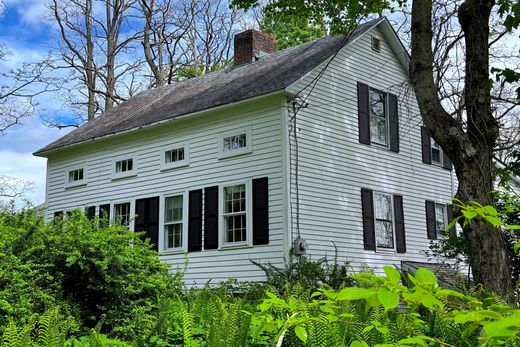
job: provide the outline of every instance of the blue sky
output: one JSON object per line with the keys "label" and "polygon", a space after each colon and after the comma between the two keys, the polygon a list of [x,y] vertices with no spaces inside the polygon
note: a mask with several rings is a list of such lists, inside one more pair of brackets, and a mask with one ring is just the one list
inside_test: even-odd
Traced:
{"label": "blue sky", "polygon": [[[35,185],[34,191],[29,195],[29,200],[34,204],[44,203],[45,193],[46,160],[32,156],[33,152],[68,132],[70,129],[60,130],[44,126],[39,119],[39,113],[23,120],[23,124],[8,129],[4,135],[0,135],[0,175],[7,175],[32,181]],[[49,49],[50,37],[52,29],[47,23],[46,19],[45,6],[46,1],[28,0],[6,0],[7,11],[0,17],[0,41],[8,46],[11,53],[6,62],[0,62],[0,72],[4,72],[11,68],[15,68],[25,61],[36,61],[44,56]],[[52,93],[38,98],[39,110],[44,113],[57,115],[60,111],[59,104],[55,102]]]}

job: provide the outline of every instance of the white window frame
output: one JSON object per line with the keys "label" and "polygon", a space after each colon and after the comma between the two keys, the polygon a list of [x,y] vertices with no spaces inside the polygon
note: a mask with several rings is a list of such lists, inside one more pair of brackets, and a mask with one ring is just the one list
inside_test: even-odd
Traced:
{"label": "white window frame", "polygon": [[[176,192],[167,193],[162,195],[160,200],[159,227],[159,234],[158,247],[161,253],[166,254],[178,253],[182,253],[187,252],[188,228],[188,210],[189,206],[188,201],[188,191],[174,191]],[[165,230],[165,217],[166,199],[169,197],[173,197],[175,196],[183,196],[183,216],[182,243],[181,247],[173,248],[167,248],[165,240],[166,235]]]}
{"label": "white window frame", "polygon": [[447,232],[448,231],[444,230],[440,231],[437,227],[437,206],[442,206],[444,211],[443,216],[445,228],[448,226],[447,205],[448,204],[440,203],[436,203],[436,201],[434,206],[435,222],[435,227],[437,238],[445,237],[447,236]]}
{"label": "white window frame", "polygon": [[[137,176],[137,161],[135,156],[133,155],[122,155],[117,157],[112,160],[112,180]],[[117,162],[123,161],[125,160],[129,160],[131,159],[132,161],[132,170],[128,170],[123,172],[116,172],[116,168]]]}
{"label": "white window frame", "polygon": [[[178,144],[174,144],[166,146],[161,152],[161,171],[173,169],[182,167],[189,166],[189,145],[182,143]],[[166,153],[173,150],[180,149],[181,147],[184,151],[184,159],[174,162],[166,163]]]}
{"label": "white window frame", "polygon": [[[219,135],[218,140],[218,158],[220,159],[232,157],[240,155],[248,154],[252,152],[252,131],[250,126],[246,128],[242,128],[226,132]],[[234,150],[224,151],[224,138],[246,134],[246,146],[241,148],[235,149]]]}
{"label": "white window frame", "polygon": [[[376,88],[369,86],[369,96],[368,94],[369,102],[369,121],[370,141],[373,145],[387,149],[390,148],[390,130],[389,121],[390,123],[389,114],[388,93]],[[370,104],[370,94],[371,90],[377,93],[382,93],[384,96],[384,111],[385,115],[386,135],[386,142],[385,144],[375,141],[372,136],[372,124],[371,120],[372,118],[372,114]]]}
{"label": "white window frame", "polygon": [[[83,186],[87,185],[87,170],[86,165],[75,165],[77,166],[73,166],[69,167],[66,171],[65,180],[65,189],[69,188]],[[70,174],[72,171],[76,171],[77,170],[83,170],[83,179],[75,181],[69,181]]]}
{"label": "white window frame", "polygon": [[126,227],[130,230],[134,230],[135,210],[135,200],[133,199],[122,199],[110,203],[110,220],[112,225],[114,225],[113,221],[114,222],[116,218],[115,213],[115,205],[127,203],[131,204],[130,205],[130,211],[129,222],[127,226]]}
{"label": "white window frame", "polygon": [[[443,150],[442,148],[433,137],[430,136],[430,152],[431,162],[433,165],[442,166],[443,166]],[[433,152],[434,146],[433,148],[434,141],[439,147],[439,162],[433,160]]]}
{"label": "white window frame", "polygon": [[[251,180],[244,180],[238,181],[227,182],[219,185],[219,249],[223,249],[247,247],[252,247],[252,201]],[[241,242],[226,242],[225,239],[224,206],[224,188],[237,185],[245,185],[246,199],[246,240]]]}
{"label": "white window frame", "polygon": [[[394,200],[394,196],[393,194],[381,191],[373,191],[372,194],[374,209],[374,227],[375,237],[376,251],[381,252],[387,252],[396,253],[396,238],[395,221]],[[375,200],[375,195],[378,194],[390,196],[391,200],[392,233],[393,241],[393,248],[379,247],[378,244],[377,230],[376,228],[377,220],[376,216],[377,216],[376,208],[377,206]]]}

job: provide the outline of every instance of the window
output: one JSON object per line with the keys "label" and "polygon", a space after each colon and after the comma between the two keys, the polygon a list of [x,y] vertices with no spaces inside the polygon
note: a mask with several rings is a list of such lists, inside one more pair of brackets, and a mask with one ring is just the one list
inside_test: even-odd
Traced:
{"label": "window", "polygon": [[182,248],[183,244],[183,233],[184,227],[183,219],[184,213],[183,202],[184,198],[182,195],[167,197],[165,199],[164,224],[164,249],[173,249]]}
{"label": "window", "polygon": [[251,152],[251,129],[245,129],[230,133],[224,134],[220,136],[219,151],[219,157],[222,158],[238,155],[249,153]]}
{"label": "window", "polygon": [[442,204],[435,204],[435,224],[436,228],[437,236],[441,236],[445,235],[445,231],[448,223],[447,222],[447,216],[446,205]]}
{"label": "window", "polygon": [[171,147],[163,152],[163,156],[161,165],[161,169],[164,170],[181,167],[184,166],[189,165],[189,156],[187,146],[183,145],[177,145]]}
{"label": "window", "polygon": [[442,154],[442,150],[439,144],[438,144],[432,136],[431,141],[431,159],[432,163],[440,165],[444,164],[442,162],[443,155]]}
{"label": "window", "polygon": [[78,181],[82,181],[84,178],[84,171],[81,167],[81,169],[77,169],[75,170],[69,171],[69,183],[75,182]]}
{"label": "window", "polygon": [[76,187],[76,186],[85,185],[86,183],[86,171],[84,167],[73,167],[68,170],[67,173],[65,181],[65,188]]}
{"label": "window", "polygon": [[372,36],[371,39],[371,46],[372,50],[376,52],[380,52],[381,48],[381,41],[378,37]]}
{"label": "window", "polygon": [[115,172],[117,173],[121,173],[131,171],[133,170],[133,159],[131,158],[129,159],[128,159],[117,161],[116,162]]}
{"label": "window", "polygon": [[377,248],[393,250],[394,248],[393,214],[392,201],[392,195],[374,192],[374,202],[375,224],[376,244]]}
{"label": "window", "polygon": [[370,125],[371,142],[387,146],[388,130],[388,126],[386,104],[386,94],[380,91],[370,89],[369,94]]}
{"label": "window", "polygon": [[247,240],[247,214],[246,191],[246,184],[240,184],[238,185],[228,186],[223,188],[223,218],[224,240],[225,243],[245,243]]}
{"label": "window", "polygon": [[115,179],[128,177],[135,176],[137,172],[136,169],[136,162],[135,158],[131,157],[124,157],[113,161],[113,168],[112,179]]}
{"label": "window", "polygon": [[128,226],[130,222],[130,204],[128,201],[127,203],[123,203],[117,204],[114,205],[114,218],[116,222],[116,224],[124,226]]}

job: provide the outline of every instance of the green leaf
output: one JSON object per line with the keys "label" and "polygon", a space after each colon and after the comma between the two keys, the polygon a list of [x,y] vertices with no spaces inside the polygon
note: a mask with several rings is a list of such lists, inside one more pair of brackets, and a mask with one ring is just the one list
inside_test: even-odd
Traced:
{"label": "green leaf", "polygon": [[465,218],[470,220],[476,217],[477,216],[477,212],[473,210],[462,210],[462,212]]}
{"label": "green leaf", "polygon": [[418,285],[437,285],[437,278],[433,272],[425,268],[419,268],[416,272],[415,274],[415,278],[417,282]]}
{"label": "green leaf", "polygon": [[365,342],[363,340],[363,342],[357,340],[353,341],[350,345],[350,347],[369,347],[369,345]]}
{"label": "green leaf", "polygon": [[375,290],[371,289],[354,287],[348,287],[341,290],[338,295],[337,300],[356,300],[365,299],[373,295]]}
{"label": "green leaf", "polygon": [[390,282],[397,285],[401,277],[399,272],[395,267],[391,266],[384,266],[383,268]]}
{"label": "green leaf", "polygon": [[306,343],[308,335],[306,330],[303,326],[299,325],[297,326],[296,326],[294,330],[298,338],[304,342],[305,343]]}
{"label": "green leaf", "polygon": [[388,310],[393,309],[397,307],[399,303],[399,295],[396,293],[385,288],[380,288],[380,289],[378,293],[378,297],[380,301],[386,310]]}

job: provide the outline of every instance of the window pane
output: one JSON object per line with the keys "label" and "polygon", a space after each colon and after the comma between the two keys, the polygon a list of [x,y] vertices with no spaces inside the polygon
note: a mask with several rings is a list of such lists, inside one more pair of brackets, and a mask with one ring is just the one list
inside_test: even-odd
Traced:
{"label": "window pane", "polygon": [[390,195],[386,194],[382,194],[374,193],[375,207],[375,211],[376,219],[380,219],[390,221],[392,220],[392,200]]}
{"label": "window pane", "polygon": [[441,154],[439,149],[432,148],[432,161],[435,162],[440,163],[441,161]]}
{"label": "window pane", "polygon": [[165,223],[171,222],[182,221],[183,215],[183,195],[171,197],[166,198],[165,209]]}
{"label": "window pane", "polygon": [[436,204],[435,207],[436,227],[438,235],[439,234],[444,234],[444,232],[446,228],[446,214],[445,205],[440,204]]}
{"label": "window pane", "polygon": [[386,144],[387,142],[387,138],[386,119],[384,118],[375,117],[371,117],[370,121],[371,131],[371,137],[372,141],[378,143],[382,144]]}
{"label": "window pane", "polygon": [[386,118],[385,105],[385,98],[383,93],[374,90],[370,90],[370,109],[371,115],[377,116],[381,118]]}
{"label": "window pane", "polygon": [[130,203],[123,203],[121,204],[116,204],[114,207],[114,216],[117,224],[118,222],[119,224],[120,225],[128,226],[130,219]]}
{"label": "window pane", "polygon": [[245,185],[236,185],[238,186],[224,187],[224,198],[225,196],[224,205],[225,209],[224,213],[229,213],[242,212],[246,210],[246,202],[245,189]]}
{"label": "window pane", "polygon": [[241,215],[225,216],[224,220],[224,224],[226,238],[226,242],[241,242],[246,241],[246,214],[239,214]]}
{"label": "window pane", "polygon": [[373,142],[383,144],[387,144],[387,126],[386,115],[385,94],[381,92],[373,90],[370,90],[369,95],[371,138]]}
{"label": "window pane", "polygon": [[183,224],[179,223],[175,224],[165,225],[165,235],[166,241],[165,239],[166,247],[169,248],[178,248],[182,246],[182,228]]}
{"label": "window pane", "polygon": [[223,140],[223,151],[228,151],[246,147],[247,143],[246,134],[239,134],[241,135],[237,135],[226,137]]}
{"label": "window pane", "polygon": [[375,226],[376,232],[377,243],[377,247],[383,248],[387,248],[394,249],[393,237],[393,233],[392,222],[389,222],[376,220]]}

